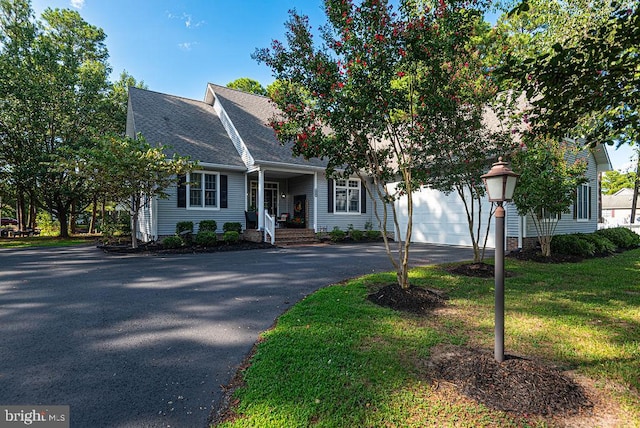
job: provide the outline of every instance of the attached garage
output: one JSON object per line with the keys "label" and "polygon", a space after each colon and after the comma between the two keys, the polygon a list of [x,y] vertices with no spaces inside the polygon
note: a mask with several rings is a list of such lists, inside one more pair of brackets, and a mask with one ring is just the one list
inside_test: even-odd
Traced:
{"label": "attached garage", "polygon": [[[427,188],[423,189],[413,194],[413,219],[412,242],[429,243],[447,245],[472,246],[464,204],[457,193],[445,194],[439,191]],[[405,196],[396,202],[396,208],[398,213],[401,233],[405,234],[408,218],[407,198]],[[490,202],[484,201],[482,208],[483,221],[481,230],[482,240],[486,231],[487,216],[490,208]],[[494,221],[491,221],[487,246],[493,248],[495,244]],[[403,241],[406,236],[402,236]]]}

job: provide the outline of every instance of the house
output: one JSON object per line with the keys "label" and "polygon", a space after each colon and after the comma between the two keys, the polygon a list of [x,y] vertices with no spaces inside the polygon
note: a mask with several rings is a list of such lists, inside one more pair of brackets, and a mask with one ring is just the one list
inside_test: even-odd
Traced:
{"label": "house", "polygon": [[[463,202],[455,192],[448,195],[430,188],[424,188],[413,194],[413,222],[412,241],[419,242],[452,245],[471,246],[471,240]],[[604,146],[598,144],[595,148],[582,150],[577,156],[588,159],[586,175],[588,182],[576,188],[576,200],[569,213],[560,215],[555,234],[590,233],[597,230],[601,210],[600,193],[600,178],[602,172],[611,170],[611,162]],[[537,234],[531,215],[520,215],[513,203],[508,203],[504,205],[506,211],[505,226],[506,246],[508,250],[533,247],[537,244]],[[401,230],[405,230],[407,209],[405,197],[396,202],[398,211],[405,214],[401,219]],[[483,234],[481,242],[487,232],[486,215],[490,208],[490,204],[486,198],[482,205],[483,221],[481,228]],[[487,238],[487,247],[495,247],[494,221],[490,222]]]}
{"label": "house", "polygon": [[[630,188],[624,188],[612,195],[602,195],[602,214],[604,226],[607,227],[621,226],[630,224],[631,210],[634,190]],[[640,224],[640,197],[637,198],[637,209],[635,223]]]}
{"label": "house", "polygon": [[[284,214],[290,221],[281,223],[314,231],[330,231],[335,227],[345,230],[350,226],[362,230],[370,224],[377,225],[371,199],[366,193],[364,183],[357,177],[341,180],[328,179],[325,174],[326,163],[318,159],[305,159],[293,156],[290,146],[280,144],[268,123],[276,110],[268,98],[208,83],[203,101],[199,101],[132,87],[129,92],[126,133],[131,137],[141,133],[151,144],[160,143],[165,145],[169,156],[175,153],[199,162],[197,169],[181,179],[177,186],[167,190],[169,197],[165,199],[154,198],[140,215],[138,239],[152,241],[175,233],[176,224],[181,221],[193,221],[196,231],[201,220],[215,220],[220,233],[225,222],[241,222],[244,228],[271,229]],[[255,226],[246,213],[258,213]]]}

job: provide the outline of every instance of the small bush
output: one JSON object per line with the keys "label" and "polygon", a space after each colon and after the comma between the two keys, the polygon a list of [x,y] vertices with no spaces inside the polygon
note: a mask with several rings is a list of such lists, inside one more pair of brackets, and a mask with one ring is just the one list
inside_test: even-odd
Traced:
{"label": "small bush", "polygon": [[169,237],[165,237],[162,241],[162,244],[164,248],[171,249],[180,248],[183,244],[183,239],[178,236],[167,236]]}
{"label": "small bush", "polygon": [[234,231],[240,234],[242,230],[242,224],[239,222],[225,222],[223,226],[223,231],[225,232]]}
{"label": "small bush", "polygon": [[213,232],[215,233],[217,229],[217,224],[215,220],[201,220],[199,224],[199,232]]}
{"label": "small bush", "polygon": [[603,236],[593,233],[589,234],[576,234],[581,239],[586,240],[594,244],[595,248],[595,255],[602,256],[609,255],[616,251],[616,245],[611,242],[610,240]]}
{"label": "small bush", "polygon": [[637,234],[629,229],[622,227],[614,227],[616,228],[601,229],[596,232],[597,235],[605,237],[620,249],[628,249],[633,248],[640,245],[640,235]]}
{"label": "small bush", "polygon": [[186,232],[193,233],[194,226],[193,221],[181,221],[176,224],[176,234],[181,234],[182,232]]}
{"label": "small bush", "polygon": [[376,240],[380,238],[381,236],[381,232],[376,230],[366,230],[366,235],[367,239],[372,240]]}
{"label": "small bush", "polygon": [[364,236],[364,232],[363,231],[354,229],[350,231],[350,237],[355,241],[360,241],[362,240]]}
{"label": "small bush", "polygon": [[236,230],[231,230],[229,231],[224,232],[223,237],[224,242],[227,244],[237,243],[239,240],[239,234]]}
{"label": "small bush", "polygon": [[204,231],[200,231],[196,234],[195,239],[195,244],[202,246],[212,246],[216,245],[217,241],[217,236],[216,232],[205,230]]}
{"label": "small bush", "polygon": [[556,254],[571,255],[582,257],[592,257],[595,253],[595,245],[587,240],[581,238],[575,234],[571,234],[567,235],[562,235],[554,236],[551,242],[551,251]]}
{"label": "small bush", "polygon": [[338,226],[335,226],[331,232],[329,232],[330,237],[331,241],[336,242],[338,242],[344,240],[346,236],[346,234],[344,231],[340,230]]}

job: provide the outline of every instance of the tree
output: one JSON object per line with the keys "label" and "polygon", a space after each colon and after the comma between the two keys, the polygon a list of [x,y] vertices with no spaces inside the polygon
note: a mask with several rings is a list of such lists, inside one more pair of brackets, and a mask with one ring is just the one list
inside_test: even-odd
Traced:
{"label": "tree", "polygon": [[141,134],[135,138],[108,135],[99,139],[96,146],[84,150],[72,161],[61,164],[64,169],[76,171],[77,176],[91,179],[96,189],[110,201],[127,207],[131,216],[132,236],[132,247],[137,248],[137,227],[139,214],[155,197],[164,198],[168,197],[166,191],[168,187],[177,183],[178,175],[184,174],[194,168],[194,163],[175,154],[170,159],[165,155],[163,146],[151,146]]}
{"label": "tree", "polygon": [[513,169],[521,175],[514,193],[513,201],[521,215],[531,214],[543,255],[548,258],[551,254],[551,242],[557,225],[562,213],[567,213],[575,200],[577,187],[587,181],[585,174],[587,164],[585,158],[579,156],[574,142],[564,141],[560,143],[551,137],[530,136],[524,149],[515,153],[513,157]]}
{"label": "tree", "polygon": [[230,82],[226,85],[229,88],[240,90],[246,92],[264,96],[267,95],[267,92],[263,86],[257,81],[253,79],[245,77],[242,77]]}
{"label": "tree", "polygon": [[[382,208],[374,207],[375,214],[384,238],[388,255],[395,269],[399,286],[409,288],[408,259],[412,227],[412,193],[427,182],[420,160],[428,146],[440,143],[444,118],[461,107],[456,100],[430,90],[446,86],[455,72],[457,49],[465,45],[474,29],[474,22],[480,12],[462,7],[465,2],[438,2],[437,7],[416,10],[414,1],[402,1],[396,12],[386,1],[366,0],[357,5],[350,1],[329,0],[324,3],[329,24],[320,30],[325,43],[318,47],[314,45],[312,31],[307,18],[292,11],[287,24],[287,45],[274,40],[270,48],[255,51],[254,58],[269,65],[277,80],[284,82],[272,98],[281,113],[270,122],[280,140],[291,145],[294,155],[327,159],[327,175],[338,177],[357,175],[371,197],[375,193],[382,202]],[[391,213],[396,236],[401,235],[393,201],[401,195],[407,195],[409,213],[404,243],[398,240],[395,256],[387,239],[387,221]],[[390,186],[399,180],[398,187]]]}
{"label": "tree", "polygon": [[611,195],[617,192],[622,189],[627,188],[633,189],[635,185],[636,177],[636,172],[632,172],[622,173],[618,171],[612,170],[614,171],[608,171],[603,174],[602,181],[602,190],[603,194]]}
{"label": "tree", "polygon": [[[578,2],[582,5],[582,15],[591,13],[598,18],[581,27],[583,31],[575,31],[562,38],[556,38],[551,49],[531,52],[526,55],[510,55],[501,73],[517,81],[526,92],[533,105],[531,120],[535,131],[561,138],[569,132],[583,136],[590,146],[599,143],[640,145],[640,113],[637,100],[640,87],[640,56],[638,50],[638,41],[640,37],[640,14],[637,1]],[[527,14],[538,2],[534,0],[522,0],[513,14]],[[635,219],[635,205],[640,187],[640,178],[636,178],[631,219]],[[640,158],[637,167],[640,172]],[[567,2],[568,6],[576,2]]]}

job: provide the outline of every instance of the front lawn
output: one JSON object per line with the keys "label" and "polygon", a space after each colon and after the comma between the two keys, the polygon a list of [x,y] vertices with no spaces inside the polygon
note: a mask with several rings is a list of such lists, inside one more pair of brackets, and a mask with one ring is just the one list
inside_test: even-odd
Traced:
{"label": "front lawn", "polygon": [[96,240],[95,236],[89,237],[73,237],[66,239],[62,239],[57,237],[45,236],[37,236],[33,237],[0,238],[0,248],[11,248],[34,247],[44,247],[67,246],[92,243]]}
{"label": "front lawn", "polygon": [[565,264],[540,264],[509,259],[505,266],[510,275],[506,280],[505,350],[507,354],[522,356],[541,364],[557,367],[583,387],[594,407],[573,415],[557,414],[545,415],[510,413],[491,409],[463,395],[453,383],[430,379],[428,371],[429,357],[444,344],[493,350],[493,280],[456,276],[437,266],[418,268],[411,272],[412,284],[446,291],[449,298],[445,306],[422,315],[408,314],[377,306],[367,300],[367,295],[395,280],[392,274],[371,275],[325,288],[304,299],[281,317],[273,329],[264,333],[247,368],[236,382],[235,394],[229,397],[231,407],[217,419],[225,427],[354,427],[453,426],[457,427],[594,426],[640,426],[640,248],[610,257]]}

